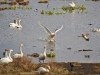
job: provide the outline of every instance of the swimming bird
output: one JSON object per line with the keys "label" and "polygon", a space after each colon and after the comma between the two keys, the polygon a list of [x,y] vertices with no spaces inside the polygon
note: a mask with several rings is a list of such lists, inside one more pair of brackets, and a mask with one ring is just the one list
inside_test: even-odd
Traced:
{"label": "swimming bird", "polygon": [[86,36],[88,35],[82,34],[82,37],[87,41],[89,41],[89,38]]}
{"label": "swimming bird", "polygon": [[39,62],[41,63],[40,59],[41,60],[43,60],[43,63],[46,57],[46,45],[44,45],[44,52],[39,55]]}
{"label": "swimming bird", "polygon": [[51,32],[47,27],[42,24],[41,25],[39,21],[39,25],[50,35],[46,38],[48,39],[46,40],[50,42],[55,41],[54,38],[57,32],[61,30],[63,28],[63,24],[60,29],[56,29],[54,33]]}
{"label": "swimming bird", "polygon": [[95,28],[91,31],[94,32],[100,32],[100,29]]}
{"label": "swimming bird", "polygon": [[48,0],[39,0],[38,4],[39,3],[48,3]]}
{"label": "swimming bird", "polygon": [[53,46],[50,50],[50,51],[54,51],[54,50]]}
{"label": "swimming bird", "polygon": [[18,26],[17,20],[19,19],[17,18],[16,17],[15,23],[10,23],[9,25],[10,27],[14,27]]}
{"label": "swimming bird", "polygon": [[13,59],[11,57],[11,52],[14,50],[10,49],[9,54],[9,56],[8,57],[0,58],[0,62],[1,64],[4,63],[8,63],[13,61]]}
{"label": "swimming bird", "polygon": [[25,46],[22,44],[20,44],[19,50],[20,48],[20,53],[17,53],[13,55],[13,58],[19,58],[23,57],[22,46]]}
{"label": "swimming bird", "polygon": [[82,36],[86,41],[90,41],[89,40],[88,36],[90,32],[86,33],[88,34],[82,34]]}
{"label": "swimming bird", "polygon": [[36,57],[34,58],[39,57],[39,54],[38,53],[34,53],[32,54],[27,54],[27,56]]}
{"label": "swimming bird", "polygon": [[69,3],[69,4],[73,9],[75,6],[75,4],[72,0],[72,3]]}
{"label": "swimming bird", "polygon": [[34,12],[38,12],[38,9],[35,9]]}
{"label": "swimming bird", "polygon": [[50,67],[51,66],[47,65],[44,67],[40,67],[36,70],[38,71],[34,71],[40,74],[42,73],[46,73],[49,72],[50,68]]}
{"label": "swimming bird", "polygon": [[90,55],[83,55],[87,58],[90,58]]}
{"label": "swimming bird", "polygon": [[18,23],[19,24],[15,26],[18,28],[22,28],[22,25],[20,24],[21,20],[19,20]]}
{"label": "swimming bird", "polygon": [[70,46],[69,48],[66,49],[71,50]]}

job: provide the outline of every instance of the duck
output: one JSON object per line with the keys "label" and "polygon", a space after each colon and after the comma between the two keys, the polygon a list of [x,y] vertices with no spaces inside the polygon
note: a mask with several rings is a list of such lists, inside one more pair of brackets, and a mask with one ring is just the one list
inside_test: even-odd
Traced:
{"label": "duck", "polygon": [[88,34],[82,34],[82,37],[87,41],[89,41],[89,37],[88,36],[90,32],[86,33]]}
{"label": "duck", "polygon": [[23,56],[22,48],[24,45],[25,44],[20,44],[19,50],[20,48],[20,53],[17,53],[13,55],[13,58],[22,58]]}
{"label": "duck", "polygon": [[39,54],[38,53],[34,53],[32,54],[27,54],[27,56],[36,57],[34,58],[39,57]]}
{"label": "duck", "polygon": [[18,28],[22,28],[21,23],[20,25],[21,20],[19,20],[18,25],[15,26]]}
{"label": "duck", "polygon": [[50,68],[49,64],[48,66],[47,64],[45,67],[39,67],[36,72],[40,74],[49,72]]}
{"label": "duck", "polygon": [[83,34],[82,33],[82,37],[87,41],[89,41],[89,39],[87,35]]}
{"label": "duck", "polygon": [[70,48],[66,48],[69,50],[71,50],[71,47],[68,47]]}
{"label": "duck", "polygon": [[50,51],[54,51],[54,50],[53,46],[50,50]]}
{"label": "duck", "polygon": [[11,52],[14,50],[10,49],[9,52],[9,56],[8,57],[0,58],[0,62],[1,64],[4,63],[9,63],[13,61],[13,59],[11,57]]}
{"label": "duck", "polygon": [[35,9],[34,12],[38,12],[38,9]]}
{"label": "duck", "polygon": [[83,55],[87,58],[90,58],[90,55]]}
{"label": "duck", "polygon": [[94,32],[100,32],[100,29],[96,28],[95,28],[91,31]]}
{"label": "duck", "polygon": [[68,4],[73,8],[76,6],[74,2],[72,1],[73,2]]}
{"label": "duck", "polygon": [[40,64],[42,62],[40,60],[43,60],[43,63],[46,57],[46,45],[44,45],[44,52],[39,55],[39,59],[38,57]]}
{"label": "duck", "polygon": [[11,27],[15,27],[18,26],[18,22],[17,24],[18,18],[16,18],[15,23],[9,23],[10,28]]}
{"label": "duck", "polygon": [[38,4],[39,3],[48,3],[48,0],[39,0]]}
{"label": "duck", "polygon": [[45,26],[39,22],[39,24],[49,35],[46,40],[49,42],[54,42],[55,41],[54,38],[57,32],[61,30],[63,28],[63,24],[61,27],[61,28],[55,30],[55,32],[53,33]]}

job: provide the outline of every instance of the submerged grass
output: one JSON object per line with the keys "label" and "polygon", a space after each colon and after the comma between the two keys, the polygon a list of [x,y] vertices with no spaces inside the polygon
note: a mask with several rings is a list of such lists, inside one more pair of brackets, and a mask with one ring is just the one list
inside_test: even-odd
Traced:
{"label": "submerged grass", "polygon": [[62,10],[60,10],[56,7],[52,8],[52,10],[41,10],[40,12],[43,16],[44,14],[48,15],[52,15],[57,14],[55,15],[66,14],[68,12],[69,13],[73,13],[74,9],[76,11],[77,9],[78,13],[80,12],[84,12],[85,9],[86,11],[86,7],[84,5],[80,5],[76,6],[73,8],[69,6],[63,5],[62,5],[60,9]]}
{"label": "submerged grass", "polygon": [[78,5],[73,8],[69,6],[64,5],[60,7],[62,8],[61,9],[65,11],[74,10],[86,10],[86,7],[83,5]]}
{"label": "submerged grass", "polygon": [[56,56],[56,55],[52,50],[48,55],[47,53],[47,57],[48,57],[52,58]]}
{"label": "submerged grass", "polygon": [[[0,4],[5,5],[1,7],[0,6],[0,11],[5,10],[15,10],[19,9],[24,10],[31,10],[33,8],[29,6],[28,7],[29,1],[19,0],[10,1],[10,2],[6,0],[2,0],[1,2],[0,0]],[[20,4],[21,2],[21,6]]]}

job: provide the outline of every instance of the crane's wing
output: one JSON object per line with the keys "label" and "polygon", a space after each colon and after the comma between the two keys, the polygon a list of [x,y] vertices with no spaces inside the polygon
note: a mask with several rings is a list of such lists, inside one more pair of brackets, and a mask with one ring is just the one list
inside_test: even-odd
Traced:
{"label": "crane's wing", "polygon": [[47,32],[45,33],[52,34],[52,32],[45,26],[39,22],[38,24]]}
{"label": "crane's wing", "polygon": [[56,33],[62,29],[63,28],[63,24],[61,27],[61,28],[56,30],[55,33]]}
{"label": "crane's wing", "polygon": [[90,33],[90,30],[86,35],[87,37]]}

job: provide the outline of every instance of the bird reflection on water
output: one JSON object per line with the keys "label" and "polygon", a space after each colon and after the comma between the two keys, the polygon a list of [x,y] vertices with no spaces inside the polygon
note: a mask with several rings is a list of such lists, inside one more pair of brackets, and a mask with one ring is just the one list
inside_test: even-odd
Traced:
{"label": "bird reflection on water", "polygon": [[47,42],[47,50],[54,51],[55,49],[55,42],[53,41],[51,42]]}

